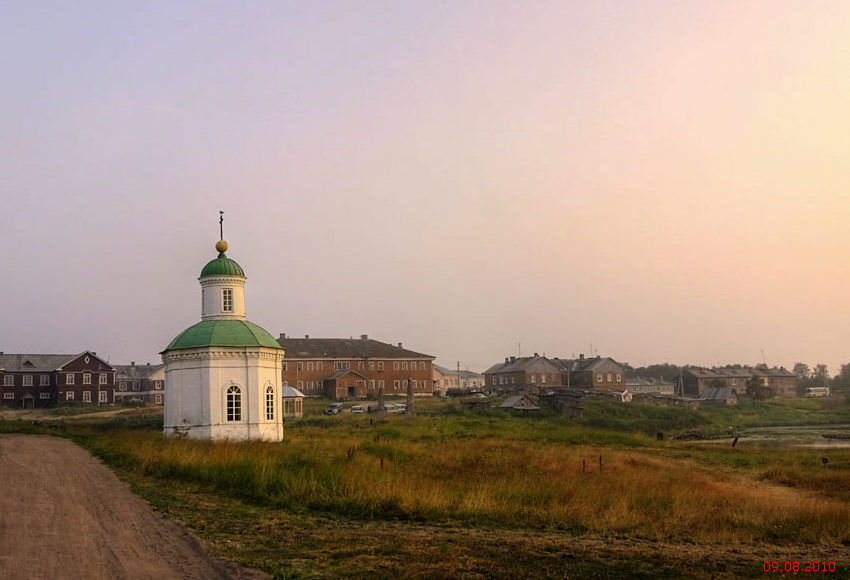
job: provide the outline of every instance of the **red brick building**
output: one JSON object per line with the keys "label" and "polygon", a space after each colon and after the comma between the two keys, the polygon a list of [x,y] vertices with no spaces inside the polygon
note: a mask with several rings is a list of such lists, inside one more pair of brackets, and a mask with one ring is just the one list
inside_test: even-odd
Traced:
{"label": "red brick building", "polygon": [[396,346],[371,339],[366,334],[357,339],[321,338],[290,338],[282,334],[277,342],[285,349],[282,373],[284,382],[308,396],[324,395],[334,400],[357,399],[376,396],[381,387],[385,394],[406,394],[409,380],[416,395],[433,395],[432,364],[435,357],[403,348],[401,342]]}
{"label": "red brick building", "polygon": [[91,350],[75,355],[49,354],[10,354],[0,353],[0,404],[20,408],[49,407],[73,402],[94,405],[112,404],[115,398],[115,369]]}

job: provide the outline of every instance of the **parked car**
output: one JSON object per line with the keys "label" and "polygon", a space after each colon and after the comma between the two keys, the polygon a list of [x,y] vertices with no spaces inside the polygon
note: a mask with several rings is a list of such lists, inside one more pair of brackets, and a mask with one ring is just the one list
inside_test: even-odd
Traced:
{"label": "parked car", "polygon": [[343,410],[343,405],[340,403],[331,403],[323,412],[323,414],[328,415],[333,415],[341,413]]}
{"label": "parked car", "polygon": [[406,404],[400,403],[395,405],[395,412],[400,413],[405,413],[406,411]]}
{"label": "parked car", "polygon": [[364,413],[364,407],[359,405],[355,405],[351,407],[351,413]]}
{"label": "parked car", "polygon": [[394,412],[396,412],[396,405],[394,404],[385,404],[385,411],[389,413]]}
{"label": "parked car", "polygon": [[374,405],[368,405],[367,409],[368,413],[377,413],[378,411],[378,405],[376,404]]}

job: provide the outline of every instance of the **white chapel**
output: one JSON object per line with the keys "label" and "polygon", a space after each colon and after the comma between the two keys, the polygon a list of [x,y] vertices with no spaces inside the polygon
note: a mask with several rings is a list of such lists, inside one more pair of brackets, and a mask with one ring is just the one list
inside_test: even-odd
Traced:
{"label": "white chapel", "polygon": [[202,294],[202,320],[179,334],[161,354],[165,367],[165,395],[164,433],[202,439],[235,440],[257,439],[280,441],[283,435],[281,384],[281,367],[284,351],[272,336],[262,328],[246,320],[244,294],[245,274],[240,265],[226,256],[228,245],[222,238],[215,246],[219,256],[205,265],[199,278]]}

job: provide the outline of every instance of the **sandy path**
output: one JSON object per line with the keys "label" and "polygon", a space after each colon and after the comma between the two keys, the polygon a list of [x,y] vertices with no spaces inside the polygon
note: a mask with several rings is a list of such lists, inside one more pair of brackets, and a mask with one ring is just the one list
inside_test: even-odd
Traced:
{"label": "sandy path", "polygon": [[146,503],[132,494],[127,487],[86,451],[63,439],[25,436],[0,436],[0,578],[20,580],[91,579],[150,579],[165,580],[266,579],[266,575],[208,555],[201,541],[182,527],[155,514]]}

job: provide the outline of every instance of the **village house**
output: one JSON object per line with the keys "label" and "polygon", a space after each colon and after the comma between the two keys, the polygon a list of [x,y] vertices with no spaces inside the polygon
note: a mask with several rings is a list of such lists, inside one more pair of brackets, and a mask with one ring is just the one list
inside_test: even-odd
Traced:
{"label": "village house", "polygon": [[626,378],[626,389],[634,395],[643,394],[652,394],[671,395],[675,394],[676,384],[662,379]]}
{"label": "village house", "polygon": [[0,404],[12,407],[23,408],[46,407],[74,403],[97,405],[114,403],[115,397],[115,368],[91,351],[85,351],[77,355],[57,354],[7,354],[0,352]]}
{"label": "village house", "polygon": [[746,392],[747,383],[753,376],[761,379],[762,383],[768,390],[770,396],[779,397],[797,397],[798,378],[795,374],[783,368],[773,368],[725,367],[711,369],[701,368],[688,368],[683,370],[681,374],[681,381],[684,395],[693,398],[700,398],[707,388],[729,387],[742,394]]}
{"label": "village house", "polygon": [[438,365],[432,365],[433,373],[434,393],[442,395],[446,395],[449,389],[458,389],[462,392],[479,391],[483,391],[485,384],[485,378],[483,374],[467,370],[460,370],[460,372]]}
{"label": "village house", "polygon": [[409,381],[415,395],[432,395],[434,391],[432,363],[435,357],[407,349],[400,343],[396,346],[371,339],[365,334],[358,339],[322,338],[291,338],[282,333],[277,341],[286,352],[282,372],[284,381],[308,396],[326,396],[333,400],[359,399],[375,397],[381,388],[385,394],[406,394]]}
{"label": "village house", "polygon": [[161,364],[152,365],[149,363],[137,366],[134,361],[129,365],[115,365],[116,373],[116,389],[115,398],[116,402],[134,402],[158,405],[164,405],[165,365]]}
{"label": "village house", "polygon": [[491,392],[512,393],[527,392],[531,394],[537,394],[546,387],[557,387],[562,385],[561,369],[556,363],[544,356],[534,352],[534,356],[526,357],[506,357],[503,363],[498,363],[492,366],[484,372],[486,388]]}
{"label": "village house", "polygon": [[581,354],[577,360],[554,359],[563,372],[563,385],[569,388],[587,390],[605,391],[623,393],[626,389],[626,373],[624,368],[611,357],[598,357],[586,358]]}

